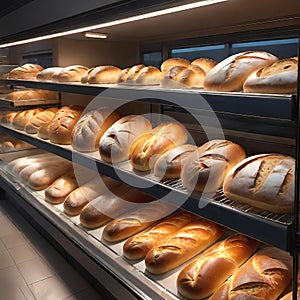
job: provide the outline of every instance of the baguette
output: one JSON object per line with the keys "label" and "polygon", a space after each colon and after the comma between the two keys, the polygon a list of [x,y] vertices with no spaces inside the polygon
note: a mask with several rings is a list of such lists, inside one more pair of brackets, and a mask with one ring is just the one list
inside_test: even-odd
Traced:
{"label": "baguette", "polygon": [[151,273],[156,274],[162,274],[174,269],[199,253],[218,240],[224,233],[224,228],[208,220],[201,219],[188,224],[153,248],[148,252],[145,258],[146,269]]}
{"label": "baguette", "polygon": [[102,237],[106,240],[110,242],[118,242],[125,239],[134,234],[146,228],[151,225],[156,221],[169,214],[174,211],[174,206],[167,203],[154,201],[154,202],[143,206],[135,210],[131,211],[112,221],[105,226]]}
{"label": "baguette", "polygon": [[192,213],[184,211],[166,218],[154,225],[152,227],[141,232],[128,239],[123,246],[123,254],[127,259],[131,260],[135,260],[139,259],[144,258],[149,250],[154,247],[171,234],[175,232],[192,221],[196,217]]}
{"label": "baguette", "polygon": [[231,279],[219,288],[216,291],[208,300],[223,300],[246,299],[253,299],[276,300],[285,289],[286,289],[290,282],[292,277],[292,259],[289,253],[273,247],[266,247],[258,252],[243,265],[239,269],[235,271]]}
{"label": "baguette", "polygon": [[180,294],[189,299],[202,299],[209,296],[242,264],[255,252],[260,243],[256,241],[240,234],[237,235],[231,236],[221,241],[202,253],[199,257],[194,260],[182,269],[177,278],[177,288]]}

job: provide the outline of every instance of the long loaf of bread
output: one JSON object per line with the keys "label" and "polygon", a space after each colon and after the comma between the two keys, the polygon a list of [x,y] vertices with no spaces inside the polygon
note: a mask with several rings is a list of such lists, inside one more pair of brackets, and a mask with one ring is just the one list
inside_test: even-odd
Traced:
{"label": "long loaf of bread", "polygon": [[162,274],[174,269],[199,253],[208,247],[220,238],[224,232],[224,228],[210,221],[204,219],[200,219],[185,226],[148,252],[145,258],[146,269],[151,273],[156,274]]}

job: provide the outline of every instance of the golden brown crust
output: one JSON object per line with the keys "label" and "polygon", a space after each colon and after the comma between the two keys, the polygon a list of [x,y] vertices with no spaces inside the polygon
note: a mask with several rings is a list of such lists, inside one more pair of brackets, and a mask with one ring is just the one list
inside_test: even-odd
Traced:
{"label": "golden brown crust", "polygon": [[17,67],[10,71],[7,78],[10,79],[16,79],[31,80],[35,80],[37,76],[37,74],[43,70],[44,68],[41,66],[37,64],[32,64],[28,63],[21,66]]}
{"label": "golden brown crust", "polygon": [[161,64],[161,71],[163,72],[167,71],[170,67],[178,66],[189,67],[191,62],[186,59],[182,58],[170,58],[166,60]]}
{"label": "golden brown crust", "polygon": [[31,109],[19,112],[16,114],[12,121],[12,125],[17,129],[20,130],[24,130],[27,123],[27,122],[37,114],[43,111],[43,109],[41,108],[33,108],[35,109]]}
{"label": "golden brown crust", "polygon": [[147,66],[147,67],[142,68],[135,80],[135,84],[142,85],[159,85],[160,83],[161,77],[161,73],[159,69],[155,67],[151,66]]}
{"label": "golden brown crust", "polygon": [[79,65],[75,65],[73,66],[69,66],[62,69],[61,72],[58,73],[53,76],[53,80],[61,82],[81,82],[81,79],[85,74],[88,69],[87,67]]}
{"label": "golden brown crust", "polygon": [[61,67],[49,67],[51,68],[47,68],[38,73],[36,79],[40,81],[50,81],[54,80],[57,75],[61,72],[63,68]]}
{"label": "golden brown crust", "polygon": [[24,90],[16,91],[9,93],[6,97],[6,99],[11,100],[31,100],[40,99],[38,100],[47,99],[57,99],[58,96],[56,92],[53,92],[45,90],[37,90],[28,89]]}
{"label": "golden brown crust", "polygon": [[88,77],[87,83],[94,83],[111,84],[118,83],[122,71],[120,68],[113,66],[101,66],[93,68],[88,74],[84,75]]}
{"label": "golden brown crust", "polygon": [[192,65],[196,65],[202,69],[205,73],[206,74],[215,66],[217,65],[217,62],[209,58],[198,58],[191,62]]}

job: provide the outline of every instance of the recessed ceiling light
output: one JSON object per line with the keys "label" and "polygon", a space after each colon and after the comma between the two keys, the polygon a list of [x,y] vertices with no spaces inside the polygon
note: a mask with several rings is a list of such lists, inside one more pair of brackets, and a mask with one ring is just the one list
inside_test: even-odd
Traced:
{"label": "recessed ceiling light", "polygon": [[106,34],[99,33],[93,32],[86,32],[85,35],[85,37],[92,38],[96,38],[105,39],[109,36]]}

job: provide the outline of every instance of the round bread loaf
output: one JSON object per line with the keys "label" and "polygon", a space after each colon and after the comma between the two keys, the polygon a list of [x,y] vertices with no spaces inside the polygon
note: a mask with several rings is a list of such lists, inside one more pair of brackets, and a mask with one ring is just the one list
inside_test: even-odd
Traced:
{"label": "round bread loaf", "polygon": [[148,133],[143,134],[134,141],[130,149],[131,157],[131,163],[134,169],[141,171],[147,171],[153,168],[159,156],[163,154],[169,150],[177,146],[184,144],[188,138],[186,129],[181,125],[177,123],[167,122],[161,124]]}
{"label": "round bread loaf", "polygon": [[182,145],[174,148],[168,151],[161,156],[157,161],[154,166],[154,175],[162,179],[173,178],[179,178],[184,161],[188,156],[198,148],[197,146],[193,145],[185,144],[187,145]]}
{"label": "round bread loaf", "polygon": [[138,65],[134,65],[136,66],[131,67],[127,74],[127,76],[125,78],[124,82],[129,83],[134,83],[138,76],[140,72],[145,66],[146,65],[140,64]]}
{"label": "round bread loaf", "polygon": [[69,66],[64,68],[58,73],[53,76],[53,80],[61,82],[81,82],[81,78],[85,75],[86,71],[88,71],[88,68],[84,66],[80,65],[75,65],[73,66]]}
{"label": "round bread loaf", "polygon": [[204,81],[204,90],[229,92],[234,91],[241,91],[244,83],[247,78],[254,72],[258,70],[263,67],[267,66],[278,60],[278,58],[271,54],[266,52],[258,51],[249,51],[232,55],[219,63],[207,73],[206,77]]}
{"label": "round bread loaf", "polygon": [[73,105],[75,106],[65,106],[58,110],[53,119],[50,125],[49,138],[52,143],[60,144],[64,144],[66,145],[71,144],[72,140],[72,132],[74,127],[80,118],[81,115],[84,108],[81,106]]}
{"label": "round bread loaf", "polygon": [[109,84],[113,84],[118,82],[122,71],[120,68],[113,66],[98,66],[100,67],[96,67],[89,73],[88,78],[88,83],[96,83]]}
{"label": "round bread loaf", "polygon": [[190,61],[186,60],[188,59],[180,58],[170,58],[166,60],[161,64],[161,71],[163,72],[167,71],[170,67],[179,66],[188,67],[186,68],[190,67]]}
{"label": "round bread loaf", "polygon": [[37,64],[31,64],[29,63],[15,68],[10,71],[7,78],[10,79],[18,79],[31,80],[35,80],[37,76],[37,74],[43,70],[45,69],[41,66]]}
{"label": "round bread loaf", "polygon": [[38,73],[36,79],[40,81],[51,81],[61,72],[63,68],[61,67],[49,67],[51,68],[47,68]]}
{"label": "round bread loaf", "polygon": [[230,141],[224,140],[211,140],[200,147],[186,158],[186,159],[181,172],[181,177],[184,187],[190,191],[203,192],[216,192],[217,189],[221,188],[225,177],[231,168],[246,157],[245,152],[241,146]]}
{"label": "round bread loaf", "polygon": [[43,110],[42,108],[33,108],[35,109],[31,109],[20,112],[16,114],[12,121],[12,125],[17,129],[20,130],[24,130],[27,123],[32,118],[37,114],[40,112],[44,111]]}
{"label": "round bread loaf", "polygon": [[255,93],[265,93],[288,94],[293,94],[297,93],[298,64],[298,57],[294,57],[277,61],[270,65],[260,69],[256,72],[252,73],[247,79],[244,84],[243,88],[244,92]]}
{"label": "round bread loaf", "polygon": [[292,213],[294,205],[295,165],[295,159],[291,157],[279,154],[261,154],[246,158],[231,169],[225,178],[223,188],[225,196],[229,199],[244,203],[276,213]]}
{"label": "round bread loaf", "polygon": [[142,69],[138,74],[137,79],[136,77],[135,83],[139,85],[159,85],[160,83],[161,77],[161,73],[159,69],[155,67],[151,66],[149,66],[142,68]]}
{"label": "round bread loaf", "polygon": [[217,65],[217,62],[211,59],[207,58],[199,58],[193,61],[192,60],[192,65],[195,65],[201,68],[205,73],[206,74],[214,67]]}
{"label": "round bread loaf", "polygon": [[134,115],[129,115],[122,118],[116,122],[105,132],[100,140],[99,147],[99,151],[102,159],[110,163],[113,163],[122,161],[127,160],[131,157],[130,148],[134,140],[141,135],[147,132],[151,131],[152,127],[151,123],[147,119],[142,116]]}
{"label": "round bread loaf", "polygon": [[107,107],[103,107],[86,113],[82,116],[75,126],[72,133],[72,147],[76,150],[83,152],[88,152],[98,150],[100,140],[105,131],[116,121],[121,118],[121,114],[117,111]]}

